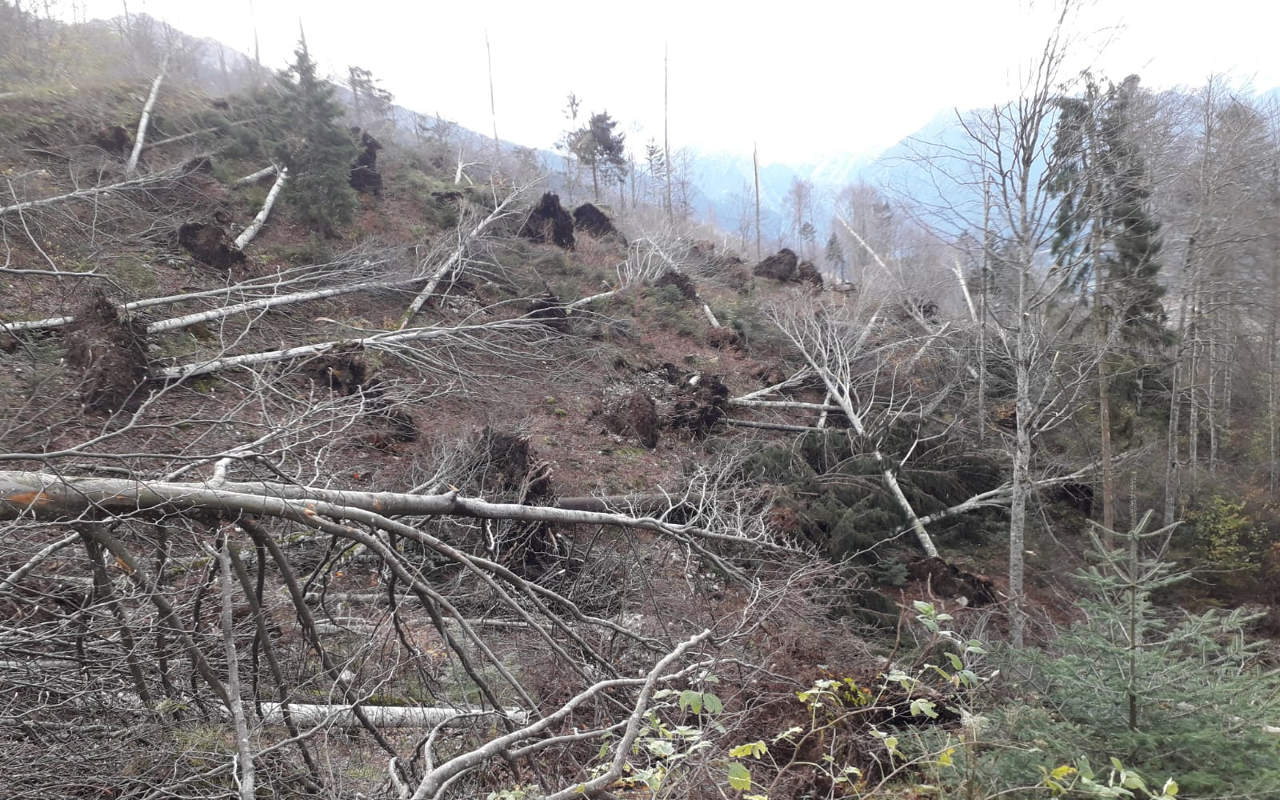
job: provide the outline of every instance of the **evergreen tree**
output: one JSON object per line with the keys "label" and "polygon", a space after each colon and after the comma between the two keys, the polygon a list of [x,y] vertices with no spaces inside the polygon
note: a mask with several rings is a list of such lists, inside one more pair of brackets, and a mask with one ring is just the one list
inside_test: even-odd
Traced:
{"label": "evergreen tree", "polygon": [[1077,603],[1081,619],[1062,632],[1049,651],[1028,656],[1037,666],[1048,705],[1058,707],[1065,720],[1087,731],[1091,757],[1115,756],[1151,775],[1175,775],[1191,796],[1237,791],[1241,797],[1260,786],[1280,787],[1280,765],[1261,725],[1280,711],[1275,674],[1264,674],[1256,664],[1256,647],[1245,644],[1244,627],[1251,620],[1241,612],[1193,614],[1160,607],[1152,597],[1191,576],[1163,558],[1173,525],[1149,532],[1150,512],[1129,532],[1109,531],[1094,523],[1089,535],[1091,565],[1076,574],[1084,593]]}
{"label": "evergreen tree", "polygon": [[1129,76],[1117,87],[1112,87],[1101,127],[1101,141],[1104,147],[1101,165],[1105,182],[1104,222],[1110,247],[1105,250],[1101,267],[1104,271],[1111,315],[1129,337],[1157,338],[1165,321],[1165,314],[1161,301],[1165,291],[1159,280],[1161,243],[1159,238],[1160,224],[1149,212],[1150,185],[1143,158],[1137,147],[1132,130],[1132,106],[1138,91],[1138,76]]}
{"label": "evergreen tree", "polygon": [[302,220],[329,236],[335,235],[336,227],[351,222],[356,200],[348,181],[356,149],[348,131],[340,122],[343,111],[333,97],[333,87],[319,77],[303,38],[295,52],[295,63],[279,77],[281,96],[279,121],[282,127],[275,154],[290,170],[290,185],[287,194]]}
{"label": "evergreen tree", "polygon": [[607,111],[592,114],[586,125],[569,133],[569,148],[582,164],[590,166],[592,174],[594,199],[599,203],[599,175],[602,170],[606,172],[606,178],[610,172],[616,175],[624,175],[627,168],[625,153],[625,134],[615,132],[617,122],[611,118]]}
{"label": "evergreen tree", "polygon": [[826,245],[825,252],[826,260],[829,268],[837,273],[841,281],[847,280],[846,272],[847,262],[840,242],[834,230],[830,236]]}
{"label": "evergreen tree", "polygon": [[1126,338],[1155,337],[1166,319],[1161,300],[1164,290],[1159,281],[1160,225],[1149,211],[1150,183],[1133,128],[1134,103],[1140,91],[1137,75],[1102,90],[1091,76],[1086,75],[1083,96],[1060,98],[1053,157],[1056,168],[1048,183],[1059,202],[1052,251],[1059,268],[1072,270],[1074,288],[1093,292],[1096,311],[1110,323],[1119,324]]}
{"label": "evergreen tree", "polygon": [[348,70],[348,87],[352,94],[352,101],[356,123],[364,129],[383,123],[394,123],[394,95],[380,86],[370,70],[352,65]]}

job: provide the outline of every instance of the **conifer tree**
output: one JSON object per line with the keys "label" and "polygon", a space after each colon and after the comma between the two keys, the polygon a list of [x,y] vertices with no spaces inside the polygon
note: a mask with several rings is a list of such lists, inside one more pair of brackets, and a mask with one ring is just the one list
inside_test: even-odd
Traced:
{"label": "conifer tree", "polygon": [[295,52],[295,63],[278,77],[282,96],[280,122],[283,128],[275,153],[290,170],[291,182],[289,196],[301,219],[328,236],[336,235],[336,228],[351,221],[356,199],[348,181],[356,149],[348,131],[340,122],[343,110],[333,97],[333,87],[319,77],[303,38]]}
{"label": "conifer tree", "polygon": [[843,249],[835,232],[833,231],[828,239],[825,250],[825,256],[829,268],[835,270],[841,281],[847,280],[846,270],[847,268],[847,261]]}
{"label": "conifer tree", "polygon": [[1156,604],[1155,596],[1191,576],[1163,558],[1174,525],[1147,531],[1152,515],[1149,511],[1130,532],[1109,531],[1094,523],[1089,533],[1091,565],[1075,574],[1084,592],[1076,604],[1081,617],[1061,634],[1047,652],[1030,655],[1044,681],[1044,700],[1060,708],[1063,718],[1088,732],[1094,756],[1115,756],[1149,774],[1175,774],[1185,789],[1220,793],[1226,789],[1246,792],[1259,785],[1280,786],[1280,765],[1274,759],[1274,743],[1266,744],[1262,725],[1280,711],[1277,680],[1257,667],[1257,646],[1245,644],[1244,627],[1253,619],[1242,612],[1194,614]]}
{"label": "conifer tree", "polygon": [[1054,150],[1055,173],[1049,176],[1049,186],[1059,203],[1052,249],[1058,269],[1073,269],[1071,285],[1092,302],[1093,325],[1100,352],[1097,362],[1103,523],[1108,529],[1115,526],[1116,495],[1112,462],[1111,421],[1111,365],[1109,357],[1116,334],[1134,346],[1160,341],[1166,316],[1161,301],[1164,290],[1159,281],[1160,226],[1148,209],[1150,183],[1133,128],[1134,103],[1139,94],[1139,79],[1133,75],[1103,91],[1091,75],[1085,75],[1083,96],[1060,98]]}
{"label": "conifer tree", "polygon": [[569,133],[569,145],[571,150],[581,163],[590,166],[592,172],[594,200],[599,203],[599,174],[601,170],[606,171],[606,175],[611,171],[618,175],[624,175],[628,166],[625,154],[625,134],[615,132],[617,122],[611,118],[607,111],[592,114],[585,126]]}

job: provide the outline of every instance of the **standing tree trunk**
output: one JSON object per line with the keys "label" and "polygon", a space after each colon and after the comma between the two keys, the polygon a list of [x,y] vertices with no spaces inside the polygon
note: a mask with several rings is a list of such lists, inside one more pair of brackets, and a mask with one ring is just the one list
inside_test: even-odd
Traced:
{"label": "standing tree trunk", "polygon": [[672,185],[671,181],[672,163],[669,141],[669,63],[667,46],[664,44],[664,150],[666,194],[666,207],[669,224],[674,222],[674,209],[672,199]]}
{"label": "standing tree trunk", "polygon": [[[1030,488],[1031,425],[1033,412],[1031,393],[1031,355],[1027,290],[1027,265],[1019,270],[1018,287],[1018,315],[1015,332],[1014,364],[1015,372],[1015,441],[1011,490],[1009,553],[1009,619],[1011,644],[1016,648],[1023,648],[1025,631],[1024,605],[1025,541],[1028,497]],[[1031,255],[1026,254],[1026,264],[1031,264]]]}
{"label": "standing tree trunk", "polygon": [[492,65],[491,50],[488,35],[486,29],[485,38],[491,113],[494,147],[494,162],[491,172],[496,173],[498,169],[501,153],[500,143],[496,123],[496,106]]}
{"label": "standing tree trunk", "polygon": [[762,258],[761,233],[760,193],[759,184],[758,148],[753,142],[753,164],[754,182],[756,253],[755,257],[758,262]]}

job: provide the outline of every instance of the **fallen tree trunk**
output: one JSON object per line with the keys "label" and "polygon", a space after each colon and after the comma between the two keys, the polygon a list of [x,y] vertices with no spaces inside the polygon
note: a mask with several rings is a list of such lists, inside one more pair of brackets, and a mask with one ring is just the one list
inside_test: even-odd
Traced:
{"label": "fallen tree trunk", "polygon": [[255,183],[260,180],[276,173],[278,169],[278,165],[272,164],[264,168],[255,172],[238,179],[232,182],[232,187],[238,187]]}
{"label": "fallen tree trunk", "polygon": [[728,401],[730,405],[753,408],[772,408],[806,410],[812,410],[824,412],[839,411],[843,410],[838,406],[828,403],[815,403],[796,401],[773,401],[736,398],[732,398]]}
{"label": "fallen tree trunk", "polygon": [[142,176],[141,177],[103,186],[97,186],[47,198],[21,202],[6,206],[0,207],[0,216],[27,211],[71,200],[89,198],[108,193],[138,188],[165,182],[174,178],[177,173],[171,172]]}
{"label": "fallen tree trunk", "polygon": [[470,244],[495,222],[508,215],[506,209],[517,196],[519,192],[514,192],[496,206],[492,212],[460,239],[458,245],[430,276],[427,283],[420,292],[416,295],[402,319],[400,327],[403,330],[435,291],[442,279],[450,272],[459,266]]}
{"label": "fallen tree trunk", "polygon": [[748,420],[735,419],[726,417],[721,421],[731,426],[802,433],[819,430],[819,428],[810,426],[782,423],[763,422]]}
{"label": "fallen tree trunk", "polygon": [[146,328],[147,333],[151,334],[184,328],[204,322],[250,311],[263,310],[277,306],[322,299],[367,290],[391,288],[415,281],[417,278],[402,281],[386,282],[364,282],[273,296],[203,311],[150,323]]}
{"label": "fallen tree trunk", "polygon": [[283,167],[279,171],[276,179],[268,193],[260,210],[248,227],[234,240],[233,244],[238,250],[243,250],[259,232],[264,224],[288,176],[288,167]]}
{"label": "fallen tree trunk", "polygon": [[[365,519],[370,513],[382,518],[390,516],[451,516],[484,519],[509,519],[560,524],[610,525],[668,534],[739,543],[749,541],[747,537],[713,531],[687,524],[676,524],[652,517],[511,503],[495,503],[450,492],[432,495],[317,489],[289,484],[260,482],[230,483],[145,481],[122,478],[59,475],[46,472],[0,471],[0,519],[32,518],[49,521],[70,521],[89,515],[127,516],[148,511],[179,512],[204,509],[295,519],[309,519],[322,515],[338,519]],[[764,542],[753,542],[758,546],[771,546]]]}
{"label": "fallen tree trunk", "polygon": [[[251,292],[269,288],[276,289],[298,283],[317,283],[322,277],[313,266],[290,269],[264,278],[257,278],[233,285],[197,292],[143,299],[116,306],[119,311],[128,312],[156,306],[172,304],[213,297],[232,295],[238,292]],[[0,322],[0,331],[14,333],[63,327],[74,321],[74,316],[62,316],[28,321]],[[316,292],[329,291],[312,289],[283,295],[275,295],[241,304],[243,310],[313,299]],[[335,293],[365,289],[390,288],[421,279],[413,278],[402,281],[380,283],[371,281],[334,288]],[[191,319],[183,325],[165,324],[168,320],[152,324],[158,326],[155,330],[167,330],[226,315],[218,313],[234,305],[200,313],[211,313],[216,316],[194,319],[195,315],[186,315],[177,319]],[[300,273],[292,277],[287,277],[292,273]],[[268,303],[262,307],[256,303]],[[147,332],[155,332],[149,327]]]}
{"label": "fallen tree trunk", "polygon": [[153,373],[153,377],[169,380],[178,380],[234,368],[248,367],[298,358],[315,356],[339,346],[360,347],[374,347],[465,334],[476,331],[504,329],[516,330],[537,327],[539,321],[521,318],[511,320],[451,327],[431,327],[379,333],[363,338],[336,340],[276,350],[211,359],[206,361],[164,368]]}
{"label": "fallen tree trunk", "polygon": [[[477,723],[483,722],[486,716],[499,715],[521,724],[528,720],[527,713],[515,708],[496,711],[478,708],[457,709],[445,707],[407,706],[374,706],[361,704],[360,708],[373,726],[380,728],[430,728],[461,717],[474,718]],[[362,726],[350,706],[337,705],[288,703],[288,712],[298,725],[354,728]],[[264,724],[283,725],[282,703],[264,702],[261,706]]]}
{"label": "fallen tree trunk", "polygon": [[166,56],[159,73],[153,81],[149,94],[143,108],[131,154],[126,164],[124,173],[126,177],[130,176],[135,170],[144,145],[147,129],[154,106],[158,96],[159,89],[167,71],[168,57]]}

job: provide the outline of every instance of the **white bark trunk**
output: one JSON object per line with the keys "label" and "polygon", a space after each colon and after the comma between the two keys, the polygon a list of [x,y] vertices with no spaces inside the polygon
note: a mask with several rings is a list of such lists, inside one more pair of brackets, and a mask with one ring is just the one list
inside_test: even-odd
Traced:
{"label": "white bark trunk", "polygon": [[262,169],[238,179],[232,182],[232,187],[238,187],[252,184],[268,176],[275,174],[278,169],[277,165],[273,164]]}
{"label": "white bark trunk", "polygon": [[739,543],[745,541],[744,537],[666,521],[654,517],[510,503],[493,503],[451,492],[442,494],[413,494],[314,489],[301,486],[262,482],[213,484],[198,482],[142,481],[120,478],[57,475],[52,473],[0,470],[0,519],[33,518],[51,520],[67,520],[89,512],[128,515],[152,509],[178,512],[196,509],[223,510],[288,518],[313,517],[319,513],[337,518],[364,519],[370,513],[382,518],[390,516],[454,516],[482,519],[512,519],[563,524],[611,525],[660,533]]}
{"label": "white bark trunk", "polygon": [[538,323],[531,320],[516,319],[490,323],[439,328],[420,328],[381,333],[362,338],[330,341],[284,349],[217,358],[204,361],[164,368],[154,372],[153,376],[160,379],[174,380],[208,374],[229,369],[252,366],[317,355],[339,346],[372,347],[438,338],[475,331],[504,328],[515,329],[530,327]]}
{"label": "white bark trunk", "polygon": [[720,328],[721,325],[713,313],[708,304],[704,302],[702,305],[702,309],[712,328]]}
{"label": "white bark trunk", "polygon": [[421,309],[445,276],[459,267],[471,243],[496,222],[507,215],[506,209],[519,194],[513,193],[494,208],[494,210],[459,240],[459,244],[430,276],[427,283],[413,300],[401,321],[400,328],[404,329],[412,319]]}
{"label": "white bark trunk", "polygon": [[136,169],[139,158],[142,151],[149,122],[158,94],[159,89],[166,73],[168,60],[166,56],[165,61],[153,82],[141,115],[132,151],[125,167],[125,177],[130,176]]}
{"label": "white bark trunk", "polygon": [[163,182],[173,178],[174,174],[152,174],[104,186],[97,186],[47,198],[21,202],[6,206],[0,207],[0,216],[26,211],[71,200],[94,197],[102,194],[121,191],[126,189],[137,188]]}
{"label": "white bark trunk", "polygon": [[[823,412],[842,411],[841,407],[828,402],[816,403],[797,401],[776,401],[736,398],[732,398],[728,401],[730,405],[753,408],[774,408],[804,410],[811,410]],[[831,396],[829,392],[825,399],[830,400]]]}
{"label": "white bark trunk", "polygon": [[229,542],[224,538],[221,549],[215,551],[209,550],[219,563],[221,572],[220,591],[222,605],[220,617],[227,668],[226,692],[230,701],[229,710],[232,720],[237,752],[235,781],[241,800],[254,800],[256,777],[253,754],[249,739],[249,731],[241,695],[238,658],[233,620],[232,571],[228,552]]}
{"label": "white bark trunk", "polygon": [[366,282],[273,296],[203,311],[159,321],[149,324],[146,328],[147,334],[152,334],[179,329],[205,322],[251,311],[267,309],[278,306],[315,300],[366,290],[395,287],[416,281],[416,279],[391,282]]}
{"label": "white bark trunk", "polygon": [[256,236],[264,225],[273,206],[288,176],[288,167],[283,167],[279,171],[276,179],[268,193],[261,209],[247,228],[234,240],[234,244],[237,249],[243,250]]}
{"label": "white bark trunk", "polygon": [[[380,728],[430,728],[464,715],[493,714],[500,713],[485,709],[414,706],[373,706],[361,704],[360,708],[373,726]],[[350,706],[337,705],[289,703],[288,710],[293,719],[298,725],[355,728],[362,727]],[[276,725],[283,724],[282,704],[265,702],[261,704],[264,723]],[[501,715],[520,723],[528,719],[527,714],[519,709],[506,709]],[[477,717],[476,723],[484,722],[484,717]]]}

